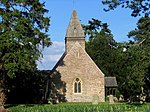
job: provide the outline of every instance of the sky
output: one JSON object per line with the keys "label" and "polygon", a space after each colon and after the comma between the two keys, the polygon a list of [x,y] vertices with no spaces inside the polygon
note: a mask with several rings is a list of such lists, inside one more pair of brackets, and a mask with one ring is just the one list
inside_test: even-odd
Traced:
{"label": "sky", "polygon": [[50,25],[48,34],[53,44],[49,47],[44,49],[42,53],[43,53],[43,58],[42,56],[38,62],[37,62],[39,71],[40,70],[51,70],[59,59],[65,50],[65,41],[64,41],[67,28],[68,25],[71,17],[72,12],[75,8],[76,11],[81,24],[88,24],[88,21],[92,19],[93,18],[97,19],[109,25],[109,29],[111,30],[115,40],[118,42],[122,42],[130,40],[127,36],[128,32],[136,28],[136,24],[139,18],[140,17],[131,17],[131,10],[124,9],[120,8],[118,8],[112,11],[106,12],[102,9],[106,7],[107,6],[102,5],[101,0],[40,0],[41,2],[45,2],[45,8],[49,10],[49,12],[45,15],[50,17]]}

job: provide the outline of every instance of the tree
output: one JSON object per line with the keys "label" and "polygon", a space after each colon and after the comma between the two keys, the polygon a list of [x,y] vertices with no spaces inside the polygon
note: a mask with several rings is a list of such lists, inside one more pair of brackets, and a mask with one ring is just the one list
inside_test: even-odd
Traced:
{"label": "tree", "polygon": [[102,71],[104,72],[105,76],[116,76],[118,85],[118,88],[120,92],[125,98],[126,99],[130,98],[132,96],[141,94],[141,88],[144,86],[145,82],[145,73],[146,73],[145,69],[147,66],[146,62],[148,62],[149,57],[146,56],[146,52],[143,52],[141,46],[137,45],[137,41],[132,41],[124,43],[118,43],[114,40],[110,30],[108,29],[108,25],[98,20],[92,19],[92,20],[91,22],[90,20],[88,25],[84,26],[85,32],[89,38],[89,39],[86,43],[86,50],[87,52]]}
{"label": "tree", "polygon": [[150,46],[150,18],[148,17],[142,17],[142,19],[141,17],[137,23],[137,28],[136,29],[131,31],[128,33],[128,37],[133,38],[136,43],[137,44],[141,46],[147,47]]}
{"label": "tree", "polygon": [[131,15],[135,17],[137,16],[144,15],[147,17],[150,15],[150,1],[148,0],[102,0],[102,2],[103,4],[108,6],[109,7],[103,10],[108,11],[113,10],[119,6],[121,6],[123,8],[127,8],[132,10],[132,14]]}
{"label": "tree", "polygon": [[47,85],[47,84],[50,79],[50,70],[36,70],[34,71],[29,71],[26,73],[16,73],[16,77],[14,78],[13,79],[8,77],[7,80],[10,83],[6,83],[5,86],[9,92],[6,93],[7,97],[6,103],[9,104],[35,104],[47,103],[47,97],[48,91],[47,93],[47,88],[50,89],[51,91],[50,85],[48,88]]}
{"label": "tree", "polygon": [[113,34],[112,36],[110,29],[109,31],[107,23],[103,23],[100,21],[96,19],[92,19],[89,23],[88,25],[84,26],[85,33],[86,33],[88,37],[89,35],[89,39],[86,43],[86,50],[87,52],[91,57],[97,65],[104,73],[107,76],[115,76],[114,71],[115,64],[114,62],[115,58],[115,54],[116,46],[117,45],[114,39],[113,38]]}
{"label": "tree", "polygon": [[42,54],[41,53],[41,52],[43,48],[50,45],[51,44],[50,39],[47,34],[49,26],[50,18],[43,15],[48,12],[48,10],[44,8],[44,3],[40,3],[39,0],[33,0],[35,1],[27,0],[0,0],[0,5],[1,3],[0,10],[0,71],[1,79],[0,88],[3,88],[1,91],[2,92],[4,88],[4,83],[2,82],[4,79],[6,75],[12,78],[15,77],[16,72],[23,72],[36,69],[36,59],[37,61]]}
{"label": "tree", "polygon": [[137,24],[137,28],[136,29],[129,32],[128,35],[129,37],[134,39],[135,44],[134,44],[135,46],[140,48],[139,51],[140,51],[140,55],[141,59],[139,63],[139,65],[143,66],[142,71],[143,69],[143,73],[141,73],[145,75],[143,76],[144,80],[144,90],[147,95],[149,98],[150,99],[149,91],[150,91],[149,85],[150,81],[149,78],[150,80],[150,69],[149,71],[150,63],[150,51],[149,53],[150,47],[150,18],[148,17],[143,17],[140,19],[139,20]]}
{"label": "tree", "polygon": [[144,84],[145,66],[143,60],[144,60],[143,57],[141,49],[139,46],[130,45],[126,51],[120,51],[119,56],[117,56],[119,60],[118,61],[116,64],[118,69],[117,77],[118,81],[118,88],[121,94],[127,99],[135,95],[140,95],[141,93],[141,86],[142,88]]}
{"label": "tree", "polygon": [[144,87],[146,91],[145,92],[147,95],[147,101],[150,102],[150,85],[149,87],[150,83],[150,64],[146,69],[145,82],[145,83]]}
{"label": "tree", "polygon": [[[119,47],[123,49],[120,50],[121,53],[117,53],[120,55],[118,58],[120,61],[117,65],[116,63],[119,72],[116,74],[119,74],[120,75],[117,75],[118,83],[118,88],[125,98],[126,99],[134,95],[138,95],[142,93],[142,89],[144,86],[144,92],[148,94],[149,90],[150,92],[149,86],[148,86],[150,82],[149,83],[150,74],[149,76],[150,56],[150,51],[149,53],[150,45],[150,37],[150,28],[149,30],[150,22],[149,17],[143,17],[138,21],[137,26],[137,28],[136,29],[131,31],[128,33],[128,37],[133,38],[133,41],[131,41],[127,43],[120,43]],[[124,47],[124,53],[123,51],[122,53]]]}

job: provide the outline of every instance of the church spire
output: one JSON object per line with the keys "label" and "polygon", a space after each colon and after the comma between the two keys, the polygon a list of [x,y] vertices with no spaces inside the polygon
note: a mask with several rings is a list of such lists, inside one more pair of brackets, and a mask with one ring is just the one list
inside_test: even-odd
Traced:
{"label": "church spire", "polygon": [[66,48],[66,52],[70,51],[70,50],[77,41],[80,45],[81,45],[84,50],[85,48],[85,34],[84,33],[81,25],[76,12],[77,11],[73,10],[71,20],[70,18],[70,22],[68,26],[66,34],[65,42],[66,46],[65,44]]}
{"label": "church spire", "polygon": [[78,18],[77,14],[75,10],[73,10],[71,20],[70,18],[70,22],[67,29],[66,36],[67,37],[85,37],[82,27]]}

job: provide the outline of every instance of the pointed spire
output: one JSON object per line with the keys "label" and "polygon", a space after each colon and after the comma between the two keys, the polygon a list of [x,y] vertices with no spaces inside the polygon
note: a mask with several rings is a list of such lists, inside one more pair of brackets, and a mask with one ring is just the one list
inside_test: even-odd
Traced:
{"label": "pointed spire", "polygon": [[70,20],[69,26],[68,26],[66,34],[66,37],[85,37],[82,27],[78,18],[77,14],[75,10],[73,10],[71,19]]}

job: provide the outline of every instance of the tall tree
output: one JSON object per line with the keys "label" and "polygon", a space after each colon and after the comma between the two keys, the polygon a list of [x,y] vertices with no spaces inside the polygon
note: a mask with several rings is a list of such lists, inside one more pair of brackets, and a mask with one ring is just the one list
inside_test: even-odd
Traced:
{"label": "tall tree", "polygon": [[[41,53],[43,47],[51,45],[50,39],[47,34],[49,26],[50,18],[43,15],[48,12],[48,10],[44,8],[44,3],[40,3],[39,0],[0,0],[0,72],[1,78],[0,88],[1,88],[4,88],[3,81],[2,81],[5,77],[6,75],[12,78],[14,77],[16,72],[24,72],[27,70],[32,70],[36,69],[36,62],[42,54]],[[3,89],[1,91],[2,94]]]}
{"label": "tall tree", "polygon": [[[129,32],[128,35],[129,37],[134,39],[135,44],[134,44],[135,46],[140,48],[139,51],[140,51],[140,55],[141,59],[140,60],[139,65],[142,65],[143,67],[143,73],[141,73],[145,75],[143,77],[144,79],[145,84],[144,86],[145,88],[144,89],[147,94],[150,100],[149,90],[150,92],[150,87],[148,86],[150,82],[150,73],[149,69],[150,65],[150,18],[148,17],[143,17],[140,19],[139,20],[137,24],[137,28],[136,29]],[[139,67],[138,69],[140,69]]]}
{"label": "tall tree", "polygon": [[[137,26],[137,28],[136,29],[131,31],[128,33],[128,37],[133,38],[133,41],[128,42],[130,43],[123,44],[125,43],[120,43],[120,48],[123,48],[119,51],[122,53],[117,53],[120,55],[117,55],[119,60],[118,61],[116,65],[118,66],[118,71],[117,75],[118,83],[118,88],[122,94],[123,94],[126,99],[134,95],[141,94],[142,90],[141,88],[145,87],[144,88],[144,92],[148,94],[148,91],[150,91],[148,84],[150,83],[149,79],[150,79],[149,69],[150,63],[150,51],[149,53],[150,45],[150,32],[150,21],[149,17],[143,17],[138,21]],[[126,50],[123,50],[124,49]]]}
{"label": "tall tree", "polygon": [[[118,69],[117,77],[118,81],[118,88],[120,92],[125,98],[126,99],[130,98],[132,96],[141,94],[141,88],[142,88],[144,84],[145,66],[143,61],[143,57],[141,49],[139,46],[129,45],[126,50],[122,51],[120,49],[120,53],[117,53],[120,55],[117,55],[118,59],[116,65]],[[125,49],[125,46],[124,47]]]}
{"label": "tall tree", "polygon": [[[150,1],[148,0],[103,0],[102,2],[103,4],[109,6],[103,10],[108,11],[113,10],[119,6],[123,7],[121,8],[126,8],[132,10],[131,16],[135,17],[140,16],[142,15],[143,17],[138,21],[136,29],[129,32],[128,37],[134,38],[133,39],[133,41],[131,41],[127,44],[131,43],[133,44],[129,46],[125,46],[128,48],[126,52],[120,54],[125,58],[122,58],[122,60],[126,60],[127,62],[121,70],[123,74],[118,77],[118,80],[120,77],[123,82],[120,82],[120,84],[119,88],[122,93],[123,94],[127,97],[131,96],[132,95],[127,93],[129,92],[135,94],[140,94],[141,90],[140,88],[143,88],[144,85],[144,91],[148,94],[150,90],[149,86],[148,85],[150,82],[150,74],[149,70],[150,62],[150,51],[149,53],[150,45],[150,17],[149,19],[150,11]],[[140,83],[135,81],[138,80],[142,82]],[[127,80],[129,83],[124,84]],[[124,79],[123,81],[123,77],[126,77],[125,81]],[[133,60],[128,61],[128,58]],[[131,89],[135,87],[137,88],[135,89]],[[133,76],[131,77],[129,79],[129,76]],[[121,88],[121,84],[123,85]],[[150,96],[149,94],[149,98],[150,100]]]}
{"label": "tall tree", "polygon": [[113,10],[119,6],[121,6],[123,8],[127,8],[132,10],[132,14],[131,15],[135,17],[138,16],[143,15],[147,16],[146,17],[150,15],[150,1],[148,0],[102,0],[102,2],[103,4],[109,6],[103,10],[108,11]]}
{"label": "tall tree", "polygon": [[132,96],[134,95],[138,95],[141,93],[141,89],[144,85],[145,81],[145,69],[147,66],[146,62],[148,62],[148,58],[145,54],[147,52],[143,52],[141,46],[140,46],[135,43],[139,43],[136,41],[132,42],[132,41],[124,43],[118,43],[114,40],[110,30],[108,29],[108,25],[98,20],[92,19],[92,20],[91,22],[90,20],[88,25],[84,26],[85,32],[89,38],[89,39],[86,43],[86,50],[91,57],[101,70],[104,72],[105,76],[116,76],[118,84],[118,88],[121,94],[127,99]]}
{"label": "tall tree", "polygon": [[87,52],[98,66],[105,74],[107,76],[115,76],[114,71],[114,69],[112,69],[116,66],[114,65],[116,45],[117,45],[114,39],[113,40],[113,36],[110,31],[107,24],[100,21],[96,19],[92,19],[89,23],[88,25],[84,26],[85,32],[89,38],[89,39],[86,43],[86,50]]}

